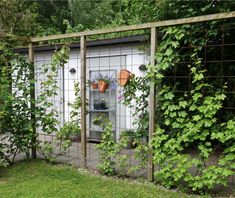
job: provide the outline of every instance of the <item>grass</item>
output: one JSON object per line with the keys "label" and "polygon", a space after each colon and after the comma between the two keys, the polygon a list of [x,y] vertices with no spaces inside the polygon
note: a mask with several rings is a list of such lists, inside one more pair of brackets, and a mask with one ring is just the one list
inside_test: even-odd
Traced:
{"label": "grass", "polygon": [[162,197],[166,198],[170,197],[175,198],[179,197],[181,198],[190,196],[179,192],[168,191],[160,188],[149,183],[143,183],[112,178],[103,177],[80,171],[73,167],[47,164],[46,162],[37,160],[38,161],[26,161],[18,163],[14,166],[3,169],[0,169],[0,197],[3,198],[17,197],[36,198],[50,197],[63,198],[71,198],[73,197],[84,198],[154,198]]}

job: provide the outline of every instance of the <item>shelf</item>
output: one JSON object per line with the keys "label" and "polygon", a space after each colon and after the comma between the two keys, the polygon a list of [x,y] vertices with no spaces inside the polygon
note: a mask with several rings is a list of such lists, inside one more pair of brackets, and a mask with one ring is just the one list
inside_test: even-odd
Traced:
{"label": "shelf", "polygon": [[[90,131],[98,132],[102,133],[104,130],[101,129],[99,130],[92,128],[90,128]],[[112,133],[113,132],[116,130],[112,129]]]}
{"label": "shelf", "polygon": [[114,110],[110,109],[92,109],[88,110],[88,112],[92,112],[99,113],[99,112],[104,113],[114,112]]}
{"label": "shelf", "polygon": [[[104,93],[100,93],[100,89],[93,89],[92,86],[88,86],[90,87],[87,87],[87,93],[89,97],[89,104],[88,108],[89,116],[89,125],[88,127],[89,131],[88,140],[93,141],[97,141],[98,143],[101,139],[102,133],[104,131],[102,127],[101,126],[97,126],[93,124],[94,117],[98,117],[99,115],[103,115],[104,117],[109,119],[112,123],[113,126],[112,129],[113,136],[116,137],[116,116],[117,110],[116,103],[117,99],[116,97],[117,93],[117,89],[110,86],[108,87]],[[111,77],[115,79],[117,75],[117,71],[115,69],[111,70],[109,69],[107,70],[95,70],[89,71],[89,77],[90,79],[97,78],[99,75]],[[99,107],[107,107],[107,109],[99,109]],[[104,100],[105,104],[105,105],[100,102]]]}
{"label": "shelf", "polygon": [[[99,89],[89,89],[90,92],[99,92]],[[101,94],[105,94],[107,92],[111,91],[109,89],[106,89],[106,91],[104,93],[101,93]],[[111,90],[112,91],[112,90]],[[113,90],[114,91],[114,90]]]}
{"label": "shelf", "polygon": [[92,138],[88,137],[87,140],[89,142],[93,142],[100,143],[101,141],[101,139]]}

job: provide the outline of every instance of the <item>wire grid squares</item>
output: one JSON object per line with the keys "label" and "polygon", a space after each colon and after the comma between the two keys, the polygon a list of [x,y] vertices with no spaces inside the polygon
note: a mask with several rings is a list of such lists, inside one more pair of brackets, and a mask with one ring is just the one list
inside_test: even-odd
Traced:
{"label": "wire grid squares", "polygon": [[[228,23],[225,19],[216,27],[218,34],[214,37],[208,37],[207,33],[208,29],[206,27],[200,34],[200,36],[206,38],[207,42],[203,48],[201,56],[204,67],[207,69],[206,75],[206,79],[216,87],[220,87],[227,83],[226,93],[227,97],[224,103],[223,109],[220,113],[220,120],[225,116],[234,115],[235,105],[234,99],[235,95],[235,70],[234,64],[235,62],[233,52],[235,53],[234,47],[235,43],[234,37],[235,29],[232,23]],[[150,44],[146,32],[145,41],[118,43],[101,45],[92,46],[89,42],[87,46],[86,61],[87,66],[86,71],[86,79],[92,82],[93,78],[90,73],[95,71],[98,74],[106,73],[112,80],[118,81],[117,76],[122,69],[126,69],[136,76],[144,76],[146,72],[140,69],[140,66],[148,65],[150,61],[149,54]],[[70,115],[71,109],[68,103],[72,103],[75,99],[73,82],[80,82],[80,47],[71,48],[68,64],[59,70],[58,81],[59,91],[57,97],[51,99],[54,105],[59,111],[59,118],[61,125],[70,120]],[[124,131],[129,130],[135,130],[134,120],[138,118],[133,117],[134,110],[122,104],[123,88],[117,85],[114,89],[112,96],[96,91],[96,98],[103,99],[108,107],[112,106],[113,110],[112,117],[115,141],[119,141],[120,134]],[[191,90],[191,77],[188,65],[192,63],[189,56],[177,64],[175,68],[166,75],[165,80],[168,84],[176,87],[175,92],[179,95]],[[96,169],[99,162],[99,154],[96,148],[96,144],[100,141],[89,140],[91,132],[93,118],[89,110],[94,106],[95,99],[92,98],[93,90],[87,82],[88,115],[87,116],[87,135],[88,139],[87,148],[87,159],[88,167],[92,169]],[[41,52],[36,54],[35,58],[36,70],[36,93],[40,94],[40,81],[44,81],[46,77],[41,71],[41,65],[51,61],[52,52]],[[59,160],[80,165],[81,155],[81,144],[78,136],[64,156],[60,156]],[[138,160],[134,158],[135,153],[134,149],[124,149],[119,155],[128,154],[128,166],[125,171],[126,175],[128,169],[138,165]],[[54,134],[50,135],[44,134],[38,128],[39,139],[45,141],[54,139]],[[181,46],[181,54],[192,50],[194,46]],[[147,171],[145,165],[135,176],[145,175]],[[101,36],[95,40],[102,41],[102,36]],[[143,140],[143,144],[147,144],[147,140]],[[116,75],[110,75],[113,71]],[[159,43],[162,41],[159,36]],[[95,112],[96,117],[99,113]]]}

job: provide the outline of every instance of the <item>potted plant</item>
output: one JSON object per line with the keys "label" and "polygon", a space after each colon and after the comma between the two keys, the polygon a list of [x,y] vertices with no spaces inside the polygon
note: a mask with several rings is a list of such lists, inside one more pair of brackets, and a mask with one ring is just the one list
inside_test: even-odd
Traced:
{"label": "potted plant", "polygon": [[104,110],[108,109],[107,104],[104,98],[100,99],[101,100],[95,99],[94,101],[94,105],[93,105],[95,110]]}
{"label": "potted plant", "polygon": [[107,105],[105,100],[106,99],[102,98],[99,103],[99,105],[100,109],[105,110],[107,109]]}
{"label": "potted plant", "polygon": [[98,99],[95,99],[94,102],[94,108],[95,110],[99,110],[100,108],[100,103]]}
{"label": "potted plant", "polygon": [[134,130],[130,129],[128,130],[122,131],[120,137],[122,140],[123,138],[125,142],[126,140],[126,149],[131,149],[135,147],[135,144],[134,139],[135,135]]}
{"label": "potted plant", "polygon": [[102,119],[99,117],[98,117],[93,120],[93,124],[99,126],[102,124]]}
{"label": "potted plant", "polygon": [[116,83],[115,79],[114,79],[107,74],[105,75],[101,73],[100,73],[97,78],[98,84],[98,86],[100,93],[105,93],[106,89],[109,88],[114,89],[114,88],[116,84]]}
{"label": "potted plant", "polygon": [[127,84],[130,79],[132,75],[131,72],[125,69],[121,69],[118,75],[118,82],[121,87],[123,87]]}
{"label": "potted plant", "polygon": [[96,80],[94,79],[90,79],[92,80],[88,80],[88,82],[90,85],[92,89],[98,89],[98,84]]}

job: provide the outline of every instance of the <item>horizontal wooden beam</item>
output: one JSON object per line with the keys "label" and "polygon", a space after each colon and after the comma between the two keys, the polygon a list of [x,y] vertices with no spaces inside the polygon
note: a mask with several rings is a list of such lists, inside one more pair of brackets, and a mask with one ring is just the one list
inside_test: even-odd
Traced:
{"label": "horizontal wooden beam", "polygon": [[235,11],[230,12],[214,14],[195,17],[192,17],[180,19],[170,20],[155,22],[147,23],[138,25],[124,26],[111,28],[107,28],[95,30],[79,32],[75,33],[63,34],[54,35],[41,37],[37,37],[31,38],[31,42],[37,42],[53,40],[59,39],[63,39],[74,38],[82,36],[88,36],[104,34],[122,32],[129,31],[146,29],[160,27],[164,27],[178,25],[189,24],[203,22],[215,20],[226,19],[235,17]]}

